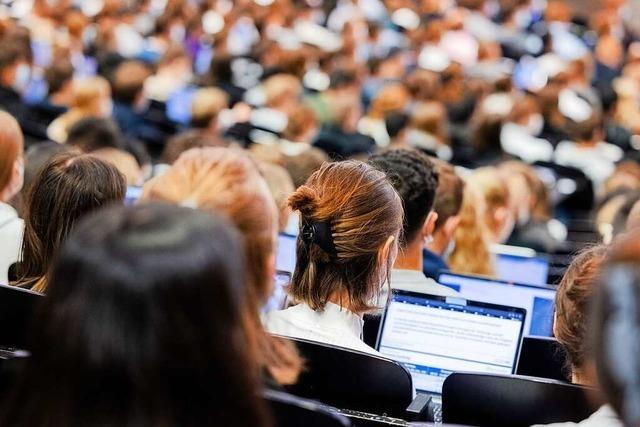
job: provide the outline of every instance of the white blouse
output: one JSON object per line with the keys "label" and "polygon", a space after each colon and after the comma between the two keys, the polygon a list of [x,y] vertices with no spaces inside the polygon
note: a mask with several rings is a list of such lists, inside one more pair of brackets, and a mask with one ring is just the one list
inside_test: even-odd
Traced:
{"label": "white blouse", "polygon": [[7,204],[0,202],[0,284],[8,284],[8,270],[10,266],[18,260],[21,247],[24,229],[24,224],[13,207]]}
{"label": "white blouse", "polygon": [[363,321],[362,317],[355,314],[338,305],[331,303],[327,303],[324,310],[313,311],[307,304],[302,303],[284,310],[271,312],[266,315],[264,321],[266,330],[270,333],[287,337],[303,339],[324,343],[380,356],[382,355],[370,347],[362,341]]}
{"label": "white blouse", "polygon": [[624,427],[624,425],[615,412],[612,407],[608,405],[604,405],[587,419],[579,423],[568,422],[566,423],[558,423],[550,424],[545,426],[541,425],[537,425],[532,427]]}

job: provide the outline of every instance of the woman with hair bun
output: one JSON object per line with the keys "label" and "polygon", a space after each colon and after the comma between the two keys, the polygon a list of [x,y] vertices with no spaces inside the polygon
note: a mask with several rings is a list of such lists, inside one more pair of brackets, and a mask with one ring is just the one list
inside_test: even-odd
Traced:
{"label": "woman with hair bun", "polygon": [[335,163],[326,163],[301,187],[290,197],[289,204],[293,210],[301,212],[300,232],[297,243],[297,262],[289,292],[297,305],[286,310],[268,313],[265,320],[267,331],[278,335],[311,340],[370,353],[377,353],[362,341],[363,314],[376,308],[376,301],[389,275],[397,254],[397,245],[403,222],[403,210],[401,201],[385,174],[362,162],[348,161]]}

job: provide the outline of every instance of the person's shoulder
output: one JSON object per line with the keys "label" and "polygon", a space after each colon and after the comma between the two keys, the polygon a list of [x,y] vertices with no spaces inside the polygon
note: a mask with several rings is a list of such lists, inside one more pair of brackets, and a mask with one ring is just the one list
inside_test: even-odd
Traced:
{"label": "person's shoulder", "polygon": [[303,315],[302,312],[304,308],[302,304],[300,304],[281,310],[275,310],[268,313],[263,316],[263,322],[266,329],[273,333],[279,333],[270,329],[277,329],[283,325],[295,323],[296,319],[300,319]]}
{"label": "person's shoulder", "polygon": [[550,424],[546,425],[535,425],[531,427],[574,427],[572,426],[581,427],[623,427],[624,425],[612,408],[608,405],[604,405],[588,418],[578,423],[571,422]]}
{"label": "person's shoulder", "polygon": [[617,161],[621,160],[624,155],[624,151],[619,147],[613,144],[606,142],[600,142],[597,146],[599,152],[607,158],[613,161]]}

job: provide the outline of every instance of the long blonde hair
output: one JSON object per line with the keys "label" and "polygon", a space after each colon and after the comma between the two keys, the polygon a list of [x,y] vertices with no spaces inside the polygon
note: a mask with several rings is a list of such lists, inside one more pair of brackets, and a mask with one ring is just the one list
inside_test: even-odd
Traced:
{"label": "long blonde hair", "polygon": [[148,182],[144,188],[142,201],[165,201],[224,214],[232,221],[243,235],[247,274],[245,324],[254,355],[262,366],[281,384],[295,383],[302,364],[294,347],[265,333],[260,320],[260,308],[270,295],[272,279],[268,274],[268,264],[275,252],[278,218],[275,203],[265,182],[251,158],[239,150],[217,147],[191,149],[182,154],[166,173]]}
{"label": "long blonde hair", "polygon": [[493,276],[495,272],[493,261],[489,246],[488,232],[482,219],[485,213],[486,206],[482,196],[477,188],[470,182],[466,182],[460,216],[460,222],[454,234],[455,248],[448,260],[451,271],[458,273],[473,274]]}

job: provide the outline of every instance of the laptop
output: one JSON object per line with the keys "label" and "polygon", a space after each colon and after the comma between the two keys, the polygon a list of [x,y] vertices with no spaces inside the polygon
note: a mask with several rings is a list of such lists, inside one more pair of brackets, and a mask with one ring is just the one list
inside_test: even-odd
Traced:
{"label": "laptop", "polygon": [[291,272],[277,270],[275,276],[274,275],[273,288],[271,295],[262,309],[262,313],[266,314],[272,311],[277,311],[284,310],[287,305],[287,300],[288,296],[286,290],[291,281]]}
{"label": "laptop", "polygon": [[278,245],[276,259],[276,266],[277,270],[293,273],[296,262],[296,236],[281,233],[278,237]]}
{"label": "laptop", "polygon": [[527,285],[477,276],[453,274],[448,272],[439,274],[438,283],[452,288],[460,293],[462,297],[497,304],[509,305],[524,308],[529,314],[524,324],[525,335],[534,336],[551,337],[553,333],[553,323],[555,308],[555,301],[556,289],[552,286],[541,286]]}
{"label": "laptop", "polygon": [[495,255],[495,265],[498,278],[505,281],[537,285],[546,285],[548,282],[549,266],[549,260],[546,256],[540,255],[531,249],[525,248],[501,245],[494,245],[491,250]]}
{"label": "laptop", "polygon": [[461,298],[445,297],[398,290],[393,290],[390,300],[382,319],[377,346],[377,350],[383,355],[404,365],[411,374],[416,392],[433,396],[441,395],[443,383],[449,374],[460,371],[505,374],[514,374],[521,343],[526,313],[526,309],[467,300]]}
{"label": "laptop", "polygon": [[26,349],[29,327],[35,315],[38,305],[43,299],[41,294],[14,286],[0,285],[0,359],[8,353],[18,349],[22,350]]}
{"label": "laptop", "polygon": [[560,344],[555,339],[539,337],[524,337],[516,371],[517,375],[529,376],[552,379],[562,381],[568,381],[569,377],[567,369],[568,364],[566,353]]}

